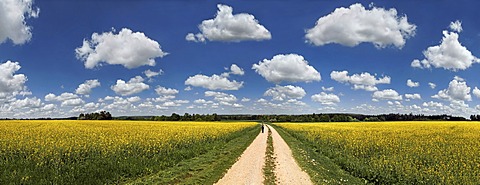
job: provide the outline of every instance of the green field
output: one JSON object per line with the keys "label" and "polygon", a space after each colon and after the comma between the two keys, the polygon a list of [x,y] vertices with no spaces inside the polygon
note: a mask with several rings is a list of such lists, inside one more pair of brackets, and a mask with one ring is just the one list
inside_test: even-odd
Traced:
{"label": "green field", "polygon": [[480,180],[480,123],[476,122],[379,122],[377,123],[315,123],[309,124],[290,123],[274,124],[281,134],[293,149],[296,158],[317,184],[354,184],[363,183],[388,184],[478,184]]}

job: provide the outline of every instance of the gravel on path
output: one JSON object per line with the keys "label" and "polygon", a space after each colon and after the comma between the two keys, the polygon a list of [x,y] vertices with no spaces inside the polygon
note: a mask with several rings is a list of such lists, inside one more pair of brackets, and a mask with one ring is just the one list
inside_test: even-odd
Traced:
{"label": "gravel on path", "polygon": [[267,144],[267,139],[268,133],[266,128],[264,133],[259,132],[259,134],[252,143],[244,152],[239,159],[227,172],[225,176],[215,184],[222,185],[234,185],[239,184],[258,185],[262,184],[264,178],[262,170],[265,162],[265,156]]}
{"label": "gravel on path", "polygon": [[306,172],[301,169],[293,157],[291,149],[275,129],[269,126],[272,132],[272,136],[275,156],[276,158],[276,166],[275,170],[278,183],[279,184],[305,185],[309,185],[313,184],[309,176]]}

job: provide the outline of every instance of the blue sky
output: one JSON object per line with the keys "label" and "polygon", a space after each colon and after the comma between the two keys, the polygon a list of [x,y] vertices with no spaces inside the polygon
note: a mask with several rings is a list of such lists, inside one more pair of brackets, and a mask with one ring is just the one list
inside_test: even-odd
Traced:
{"label": "blue sky", "polygon": [[109,111],[115,116],[126,115],[168,115],[172,113],[267,114],[304,114],[334,112],[373,114],[389,113],[448,114],[463,116],[480,113],[480,95],[478,73],[480,69],[480,26],[475,8],[480,4],[476,1],[336,1],[116,1],[6,0],[0,3],[0,117],[55,117],[76,116],[82,112]]}

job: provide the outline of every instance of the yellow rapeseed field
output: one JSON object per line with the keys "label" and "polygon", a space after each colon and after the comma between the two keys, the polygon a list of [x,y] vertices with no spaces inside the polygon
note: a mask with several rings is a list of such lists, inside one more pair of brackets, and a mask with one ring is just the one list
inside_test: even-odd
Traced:
{"label": "yellow rapeseed field", "polygon": [[294,123],[276,124],[298,139],[307,142],[313,143],[319,152],[333,160],[336,164],[356,177],[360,177],[374,183],[388,184],[480,184],[480,122],[431,122],[387,122],[365,123],[328,123],[298,124]]}
{"label": "yellow rapeseed field", "polygon": [[114,183],[120,178],[129,178],[163,169],[185,159],[193,157],[207,151],[210,143],[226,141],[241,133],[241,131],[255,127],[256,123],[174,122],[119,121],[49,121],[0,121],[0,184],[7,184],[11,183],[18,184],[26,183],[45,184],[66,184],[79,183],[92,184]]}

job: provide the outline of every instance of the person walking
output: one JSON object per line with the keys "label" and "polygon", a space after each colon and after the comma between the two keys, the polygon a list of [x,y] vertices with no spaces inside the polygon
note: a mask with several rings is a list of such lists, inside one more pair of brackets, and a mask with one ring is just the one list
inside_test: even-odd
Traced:
{"label": "person walking", "polygon": [[261,130],[263,134],[264,132],[264,124],[262,122]]}

